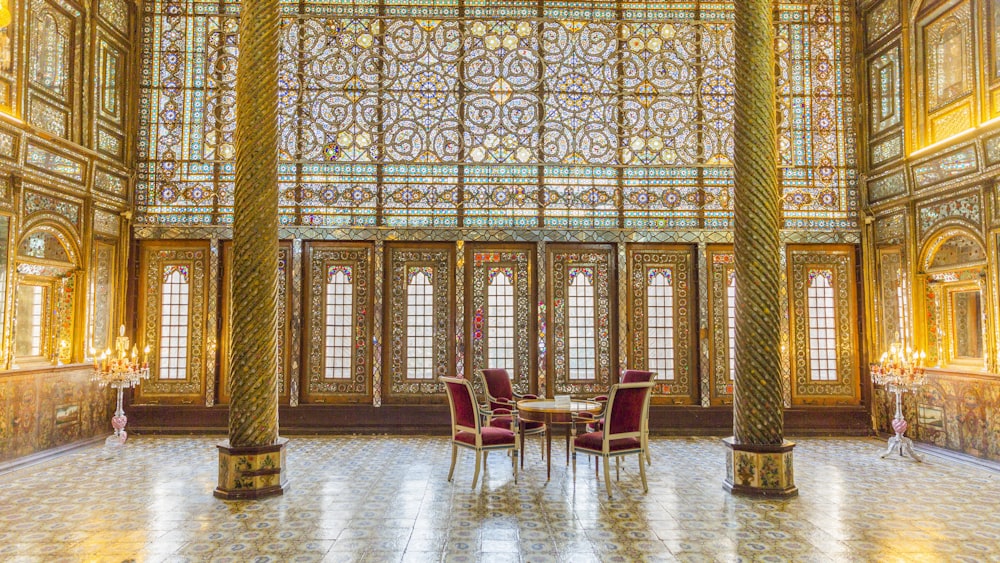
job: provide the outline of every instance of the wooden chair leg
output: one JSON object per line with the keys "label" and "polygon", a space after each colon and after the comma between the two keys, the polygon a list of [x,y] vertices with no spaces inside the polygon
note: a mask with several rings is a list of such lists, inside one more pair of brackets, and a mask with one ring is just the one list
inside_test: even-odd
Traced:
{"label": "wooden chair leg", "polygon": [[449,471],[448,477],[448,481],[451,482],[453,478],[453,474],[456,463],[457,455],[457,450],[458,450],[457,446],[453,442],[452,446],[451,465]]}
{"label": "wooden chair leg", "polygon": [[472,488],[475,489],[479,476],[482,458],[482,451],[478,449],[476,451],[475,467],[474,478],[472,482]]}
{"label": "wooden chair leg", "polygon": [[518,472],[518,448],[516,447],[512,449],[513,474],[514,478],[514,483],[517,484]]}
{"label": "wooden chair leg", "polygon": [[620,481],[620,472],[621,458],[619,457],[615,457],[616,475],[616,481]]}
{"label": "wooden chair leg", "polygon": [[646,476],[645,465],[643,458],[643,454],[641,452],[639,455],[639,466],[641,478],[642,483],[644,492],[648,492],[648,488]]}
{"label": "wooden chair leg", "polygon": [[612,493],[610,475],[610,469],[609,458],[605,455],[603,456],[604,474],[604,478],[609,499],[612,498]]}

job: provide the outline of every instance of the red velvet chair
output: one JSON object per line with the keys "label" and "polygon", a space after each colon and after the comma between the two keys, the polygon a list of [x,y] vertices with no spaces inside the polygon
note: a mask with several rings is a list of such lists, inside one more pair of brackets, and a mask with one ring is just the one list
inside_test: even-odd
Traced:
{"label": "red velvet chair", "polygon": [[[651,382],[655,377],[655,373],[650,371],[630,369],[626,369],[623,373],[620,383],[624,384],[642,382]],[[588,424],[587,429],[590,432],[603,429],[603,412],[596,416],[594,421]],[[651,456],[648,447],[648,426],[644,430],[643,438],[645,442],[647,463],[651,465]],[[605,396],[598,396],[593,399],[598,402],[607,403],[609,397]],[[648,413],[647,412],[646,420],[648,425]]]}
{"label": "red velvet chair", "polygon": [[[618,384],[612,386],[605,415],[605,425],[603,429],[578,436],[573,441],[574,453],[585,453],[603,459],[605,483],[609,498],[612,496],[609,459],[615,456],[616,462],[622,456],[633,454],[639,455],[639,466],[644,492],[648,491],[645,469],[646,441],[644,437],[653,382]],[[574,476],[576,459],[574,454]]]}
{"label": "red velvet chair", "polygon": [[482,418],[490,412],[483,410],[478,403],[470,381],[463,378],[440,377],[440,381],[445,383],[448,397],[452,424],[451,432],[452,448],[451,464],[447,481],[452,481],[459,447],[473,449],[476,453],[476,466],[471,488],[475,488],[479,475],[481,462],[485,465],[487,452],[495,450],[512,450],[514,482],[517,483],[517,458],[519,450],[519,436],[509,429],[481,425]]}
{"label": "red velvet chair", "polygon": [[[508,429],[517,432],[517,428],[513,425],[516,419],[511,415],[511,411],[516,410],[516,401],[523,399],[537,399],[537,395],[529,394],[518,394],[514,392],[509,374],[505,368],[489,368],[481,370],[481,377],[486,396],[487,404],[493,415],[488,420],[488,425],[495,427]],[[540,422],[525,422],[524,435],[543,435],[546,430],[545,424]],[[542,450],[543,460],[545,449],[543,444]]]}

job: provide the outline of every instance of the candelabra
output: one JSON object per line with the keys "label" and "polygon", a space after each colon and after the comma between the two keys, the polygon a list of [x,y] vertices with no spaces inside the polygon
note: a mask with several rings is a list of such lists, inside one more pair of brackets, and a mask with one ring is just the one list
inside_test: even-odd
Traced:
{"label": "candelabra", "polygon": [[123,324],[119,330],[119,335],[116,339],[114,355],[109,348],[98,357],[92,347],[91,354],[94,358],[94,367],[95,371],[93,379],[99,383],[101,387],[109,386],[117,391],[117,401],[115,413],[111,420],[115,433],[106,439],[106,446],[119,446],[124,444],[127,439],[125,428],[127,421],[123,408],[123,392],[125,388],[134,388],[140,381],[149,377],[147,358],[149,349],[148,345],[144,350],[142,362],[139,362],[137,349],[125,334],[125,328]]}
{"label": "candelabra", "polygon": [[878,364],[872,364],[871,369],[873,380],[876,384],[884,385],[887,391],[895,395],[895,414],[891,425],[895,435],[889,439],[887,451],[881,456],[884,458],[897,451],[901,457],[909,457],[918,462],[922,459],[914,452],[911,439],[904,436],[908,426],[902,411],[902,395],[907,392],[915,392],[924,384],[925,376],[923,364],[926,353],[912,350],[908,347],[904,349],[901,345],[893,344],[888,352],[883,354]]}

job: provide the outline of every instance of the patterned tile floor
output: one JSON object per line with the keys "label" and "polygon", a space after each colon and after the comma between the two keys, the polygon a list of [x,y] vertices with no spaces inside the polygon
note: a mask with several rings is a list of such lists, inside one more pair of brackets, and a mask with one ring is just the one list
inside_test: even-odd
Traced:
{"label": "patterned tile floor", "polygon": [[283,497],[244,503],[218,501],[211,495],[217,479],[215,437],[136,437],[116,454],[95,445],[0,477],[0,561],[474,561],[781,561],[1000,561],[1000,474],[929,455],[921,465],[901,459],[879,459],[884,446],[872,439],[801,439],[794,453],[799,496],[788,501],[737,498],[723,491],[724,448],[716,438],[651,438],[650,493],[642,494],[635,461],[629,459],[609,501],[586,458],[581,456],[575,481],[561,449],[554,446],[553,477],[547,484],[536,438],[530,440],[526,467],[515,486],[507,456],[491,454],[483,483],[471,490],[473,453],[461,451],[454,483],[445,481],[451,452],[444,437],[292,437],[287,454],[291,488]]}

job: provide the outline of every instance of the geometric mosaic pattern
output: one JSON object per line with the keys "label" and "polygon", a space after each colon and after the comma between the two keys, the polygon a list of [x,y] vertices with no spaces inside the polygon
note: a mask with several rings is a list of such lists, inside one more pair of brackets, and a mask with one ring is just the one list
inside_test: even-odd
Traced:
{"label": "geometric mosaic pattern", "polygon": [[718,438],[652,438],[648,494],[643,494],[634,461],[626,461],[610,501],[584,455],[579,458],[575,483],[561,450],[553,453],[552,481],[545,483],[545,464],[538,458],[537,442],[529,443],[524,469],[514,485],[508,459],[501,453],[490,455],[483,483],[470,490],[473,456],[461,454],[453,484],[446,481],[450,450],[446,437],[295,437],[288,443],[288,468],[292,486],[281,496],[261,501],[225,502],[211,497],[216,481],[216,437],[137,437],[117,454],[92,446],[4,476],[0,496],[0,559],[152,561],[255,560],[266,561],[736,561],[938,561],[942,560],[995,561],[1000,557],[1000,504],[987,501],[1000,495],[996,472],[929,455],[921,465],[895,458],[879,459],[885,444],[872,439],[796,439],[795,468],[799,496],[786,500],[734,497],[722,489],[725,450]]}

